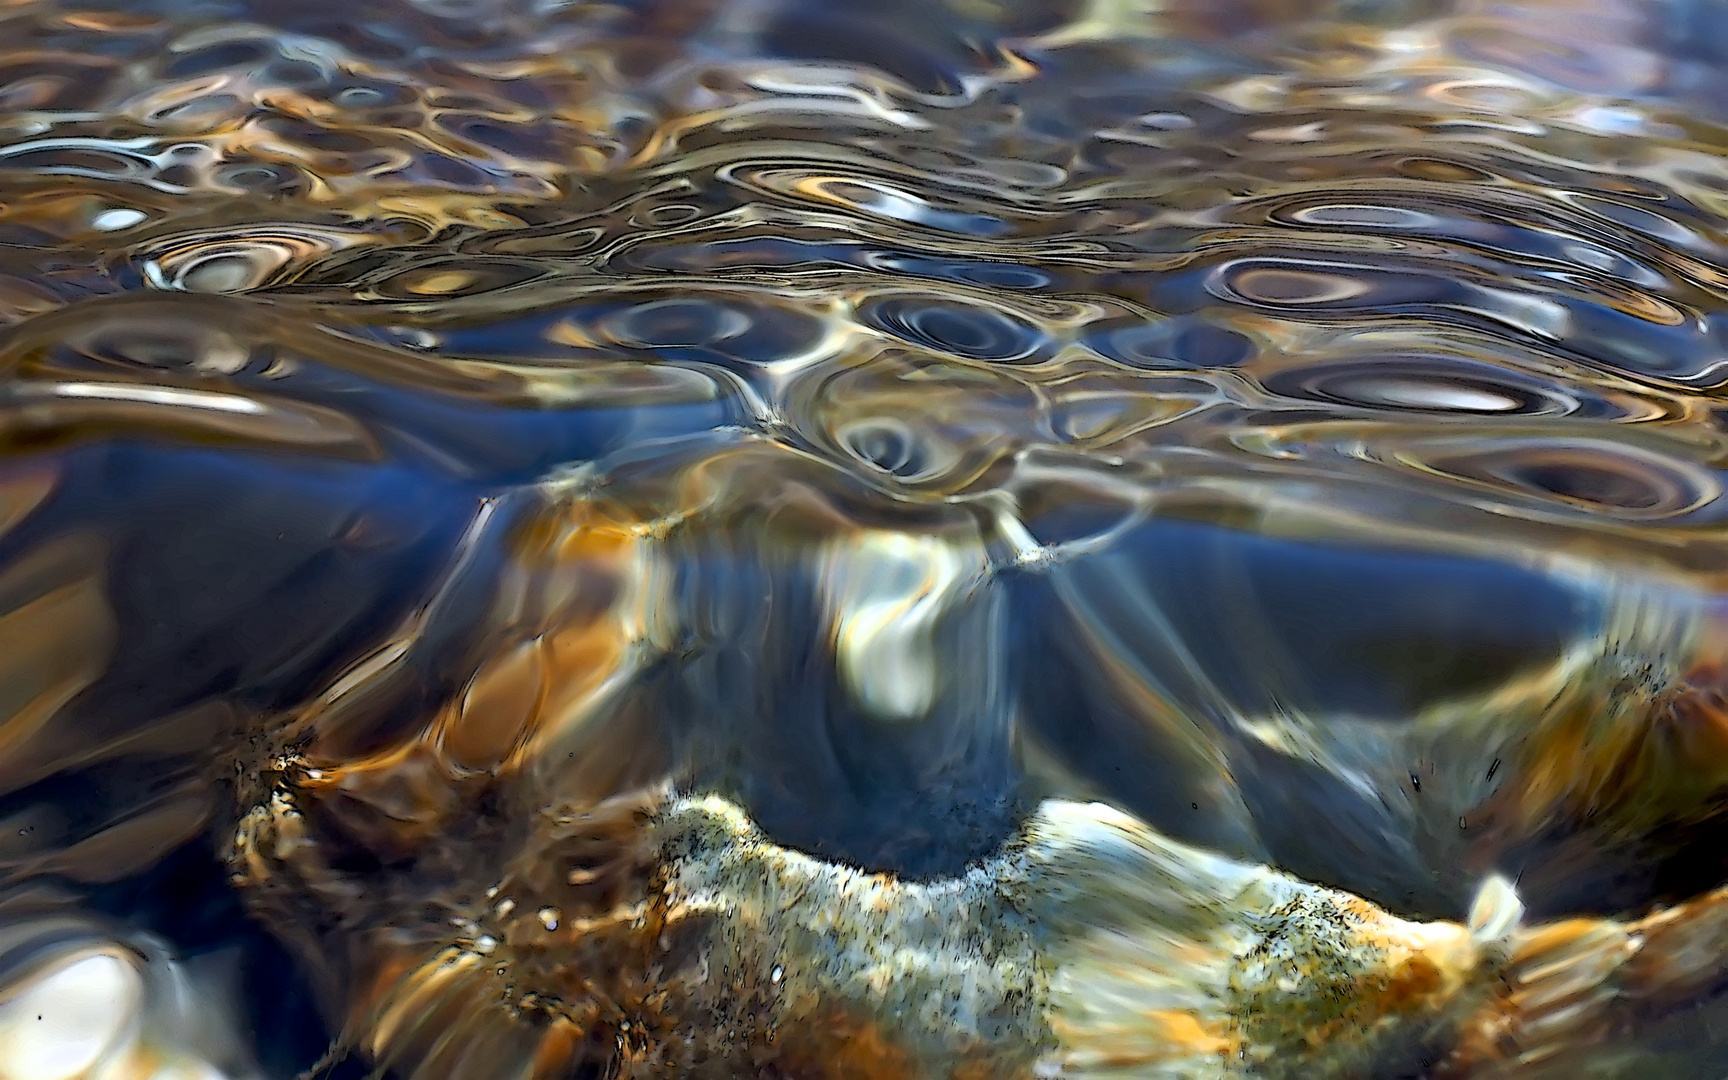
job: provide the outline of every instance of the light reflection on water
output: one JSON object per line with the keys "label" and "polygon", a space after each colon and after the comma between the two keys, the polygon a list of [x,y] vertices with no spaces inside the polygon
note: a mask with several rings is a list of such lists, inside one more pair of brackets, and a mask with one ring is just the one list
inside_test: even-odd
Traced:
{"label": "light reflection on water", "polygon": [[[1728,438],[1717,399],[1728,378],[1728,13],[1705,0],[1484,3],[891,2],[859,8],[769,0],[37,3],[0,16],[0,976],[55,961],[120,1002],[171,994],[111,958],[119,940],[227,969],[241,1041],[168,1024],[112,1060],[146,1077],[149,1053],[242,1075],[293,1076],[387,992],[378,983],[513,862],[546,806],[584,806],[661,781],[734,799],[778,844],[915,881],[943,880],[999,850],[1043,798],[1102,800],[1176,839],[1360,895],[1408,919],[1462,919],[1487,874],[1512,877],[1532,920],[1638,915],[1703,895],[1728,879],[1725,652],[1728,647]],[[1532,1076],[1589,1065],[1711,1077],[1728,1059],[1715,1035],[1639,998],[1641,1011],[1554,1035],[1539,1053],[1440,1057],[1371,1075]],[[231,892],[235,824],[290,777],[332,877]],[[1713,977],[1640,974],[1689,1008],[1715,1009]],[[434,1047],[420,1075],[479,1075]],[[890,1075],[884,1052],[833,1075]],[[366,1075],[370,1031],[340,1068]]]}

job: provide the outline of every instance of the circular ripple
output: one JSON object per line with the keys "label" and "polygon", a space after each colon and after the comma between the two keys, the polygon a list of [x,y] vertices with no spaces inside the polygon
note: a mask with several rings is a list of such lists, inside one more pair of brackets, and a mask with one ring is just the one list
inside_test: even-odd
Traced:
{"label": "circular ripple", "polygon": [[907,342],[971,360],[1006,362],[1021,360],[1033,355],[1044,342],[1044,333],[1032,323],[989,306],[934,298],[891,298],[867,306],[859,313],[864,322]]}
{"label": "circular ripple", "polygon": [[620,343],[648,348],[698,347],[715,345],[740,336],[750,329],[752,321],[749,313],[708,299],[665,299],[626,309],[605,321],[609,336]]}
{"label": "circular ripple", "polygon": [[[835,432],[837,442],[859,460],[870,467],[904,480],[918,480],[938,470],[928,441],[906,421],[896,417],[874,416],[864,418],[842,426]],[[941,464],[952,464],[944,459]]]}
{"label": "circular ripple", "polygon": [[808,354],[819,343],[827,328],[816,315],[742,292],[734,295],[695,295],[658,298],[610,309],[594,324],[598,338],[632,349],[651,350],[662,358],[711,362],[756,364],[773,363]]}
{"label": "circular ripple", "polygon": [[953,492],[972,487],[1019,448],[1040,435],[1038,398],[1030,388],[1001,372],[928,356],[891,351],[856,366],[841,366],[813,373],[794,382],[783,397],[784,408],[812,444],[826,449],[863,476],[929,492]]}
{"label": "circular ripple", "polygon": [[1156,322],[1141,322],[1097,330],[1088,336],[1087,344],[1106,357],[1131,367],[1149,369],[1192,368],[1225,368],[1239,366],[1257,352],[1254,342],[1242,333],[1191,318],[1182,317]]}
{"label": "circular ripple", "polygon": [[1441,220],[1433,214],[1395,205],[1368,203],[1331,203],[1308,206],[1289,212],[1288,217],[1295,222],[1308,225],[1357,228],[1374,228],[1408,230],[1432,229]]}
{"label": "circular ripple", "polygon": [[1643,519],[1670,518],[1690,513],[1720,497],[1720,484],[1712,474],[1698,466],[1635,447],[1598,440],[1460,440],[1423,442],[1410,447],[1412,462],[1428,471],[1471,483],[1561,502],[1601,515]]}
{"label": "circular ripple", "polygon": [[158,289],[206,293],[247,292],[282,282],[296,272],[342,250],[371,243],[371,238],[357,231],[307,226],[286,226],[222,232],[196,232],[162,239],[142,253],[141,268],[145,279]]}
{"label": "circular ripple", "polygon": [[1316,309],[1320,311],[1352,312],[1367,309],[1390,309],[1396,305],[1436,304],[1465,298],[1467,286],[1435,275],[1417,266],[1380,266],[1316,263],[1277,258],[1254,258],[1231,261],[1217,268],[1207,289],[1223,299],[1267,309]]}
{"label": "circular ripple", "polygon": [[1262,380],[1267,389],[1283,397],[1386,411],[1474,415],[1571,415],[1580,409],[1580,400],[1555,386],[1493,365],[1450,358],[1435,357],[1334,363],[1284,370]]}

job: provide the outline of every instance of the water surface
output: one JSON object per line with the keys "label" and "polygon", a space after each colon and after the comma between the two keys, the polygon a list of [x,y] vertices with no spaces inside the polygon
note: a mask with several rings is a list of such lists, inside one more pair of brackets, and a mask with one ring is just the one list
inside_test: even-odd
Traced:
{"label": "water surface", "polygon": [[[317,1059],[340,1022],[344,967],[320,932],[246,916],[220,859],[258,771],[288,753],[340,778],[326,825],[354,848],[339,869],[361,894],[418,850],[496,813],[487,784],[593,801],[662,778],[736,799],[779,844],[916,881],[954,874],[1000,847],[1044,796],[1106,800],[1170,836],[1358,894],[1408,918],[1460,918],[1485,874],[1513,877],[1533,918],[1632,915],[1698,896],[1728,879],[1724,708],[1728,337],[1728,12],[1705,0],[1485,3],[889,2],[860,6],[769,0],[32,3],[0,9],[0,886],[0,973],[127,934],[226,975],[237,1044],[212,1037],[199,1060],[229,1076],[291,1077]],[[1584,1059],[1594,1067],[1717,1076],[1728,1053],[1704,1019]],[[1554,721],[1566,686],[1581,720]]]}

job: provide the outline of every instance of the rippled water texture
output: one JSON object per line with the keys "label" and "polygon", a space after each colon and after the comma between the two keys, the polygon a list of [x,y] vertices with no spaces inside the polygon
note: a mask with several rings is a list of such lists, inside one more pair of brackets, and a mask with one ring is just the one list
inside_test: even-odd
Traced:
{"label": "rippled water texture", "polygon": [[619,0],[8,0],[0,26],[0,1079],[395,1077],[405,1080],[707,1075],[792,1077],[1698,1077],[1728,1065],[1728,502],[1728,10],[1709,0],[1266,2],[1259,0]]}

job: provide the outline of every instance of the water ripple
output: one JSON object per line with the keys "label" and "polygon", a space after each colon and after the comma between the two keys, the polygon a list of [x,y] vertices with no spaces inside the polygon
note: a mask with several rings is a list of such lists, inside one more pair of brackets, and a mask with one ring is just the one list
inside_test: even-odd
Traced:
{"label": "water ripple", "polygon": [[[506,1059],[584,1077],[601,1042],[640,1054],[677,1025],[634,1031],[572,982],[545,1001],[493,986],[484,1009],[439,995],[490,970],[477,956],[558,967],[521,944],[588,918],[485,893],[509,866],[545,866],[514,848],[620,793],[665,781],[724,793],[784,846],[924,882],[976,871],[1045,796],[1108,802],[1168,835],[1342,887],[1411,918],[1463,919],[1479,879],[1503,873],[1540,917],[1672,911],[1721,884],[1728,508],[1728,81],[1715,0],[1325,3],[649,0],[602,4],[501,0],[141,0],[124,10],[33,0],[0,15],[0,827],[0,932],[17,900],[125,908],[177,845],[238,842],[237,821],[284,830],[255,865],[226,859],[258,915],[289,941],[326,1019],[406,1080],[488,1080]],[[1721,972],[1677,974],[1650,961],[1591,1004],[1642,1010],[1632,1019],[1480,1018],[1436,1069],[1461,1077],[1637,1059],[1649,1017],[1705,1006]],[[1664,1056],[1722,1073],[1709,1016],[1660,1030]],[[924,1064],[887,1029],[847,1035],[916,1073]],[[199,951],[191,915],[155,912],[138,925]],[[609,889],[619,868],[597,854],[556,887]],[[257,883],[264,862],[317,851],[292,882]],[[296,1076],[323,1046],[291,1051],[257,1075]],[[216,1042],[165,1040],[183,1058]]]}

